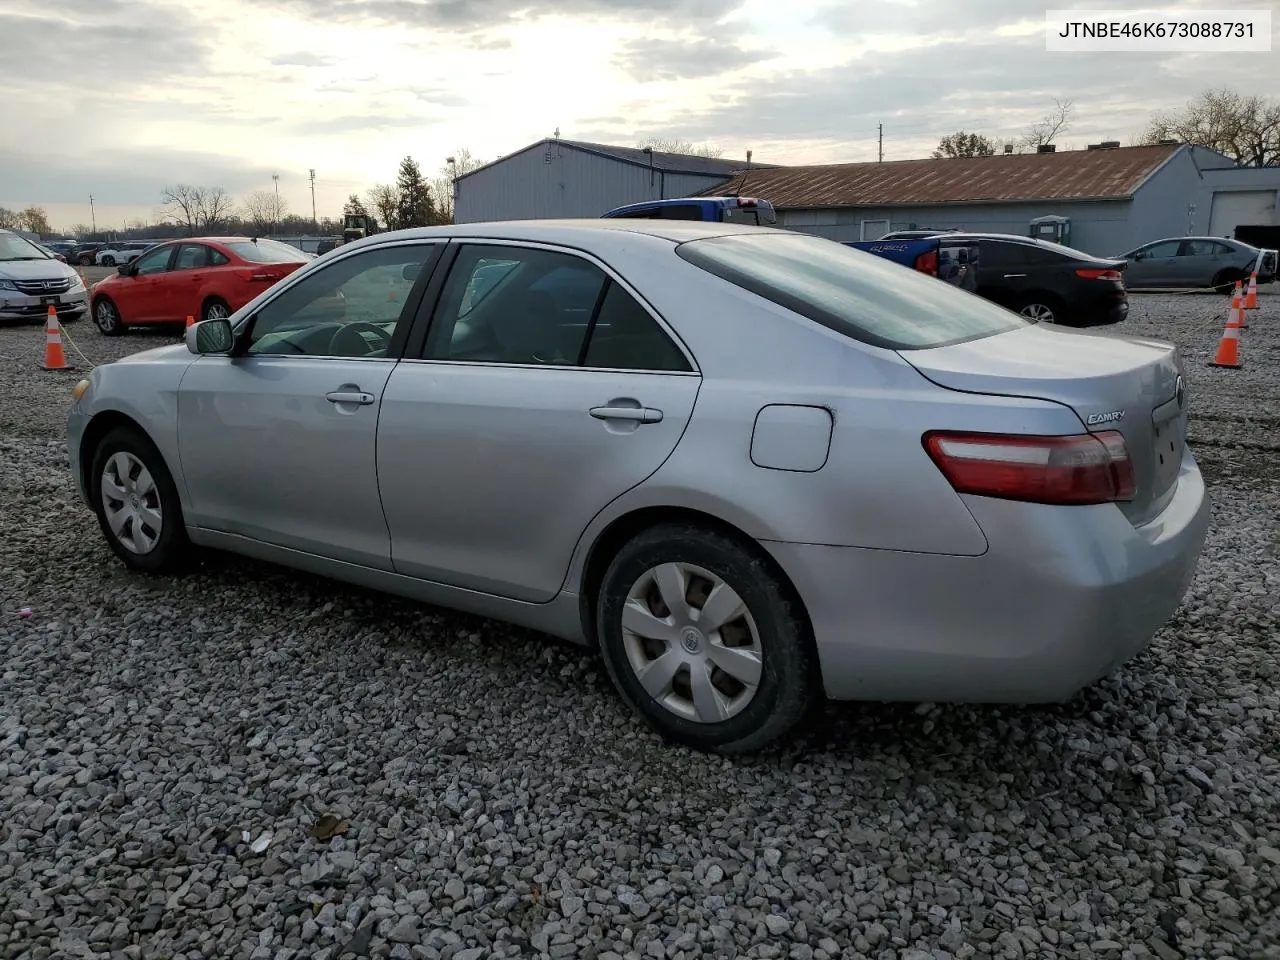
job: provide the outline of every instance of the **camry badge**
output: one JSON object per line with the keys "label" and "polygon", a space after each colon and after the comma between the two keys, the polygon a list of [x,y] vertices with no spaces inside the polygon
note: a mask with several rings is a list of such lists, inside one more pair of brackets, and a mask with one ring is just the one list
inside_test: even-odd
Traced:
{"label": "camry badge", "polygon": [[1093,426],[1121,421],[1125,415],[1125,409],[1090,415],[1087,420],[1088,425]]}

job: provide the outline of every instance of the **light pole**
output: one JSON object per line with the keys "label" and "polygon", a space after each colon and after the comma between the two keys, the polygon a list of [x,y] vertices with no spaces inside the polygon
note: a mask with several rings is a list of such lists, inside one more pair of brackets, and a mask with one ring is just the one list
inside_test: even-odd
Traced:
{"label": "light pole", "polygon": [[315,171],[313,167],[310,171],[311,197],[313,212],[313,230],[318,233],[318,222],[316,214],[315,193]]}
{"label": "light pole", "polygon": [[275,203],[273,209],[273,233],[278,234],[279,210],[279,195],[278,190],[279,174],[273,174],[272,177],[274,183],[275,197]]}
{"label": "light pole", "polygon": [[457,172],[456,157],[450,156],[445,159],[451,171],[451,189],[450,218],[450,222],[456,222],[457,182]]}

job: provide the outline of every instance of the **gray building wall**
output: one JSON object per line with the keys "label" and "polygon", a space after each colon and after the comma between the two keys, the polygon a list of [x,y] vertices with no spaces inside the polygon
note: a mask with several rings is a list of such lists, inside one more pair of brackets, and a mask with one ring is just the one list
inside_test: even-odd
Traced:
{"label": "gray building wall", "polygon": [[[1100,201],[1096,202],[942,204],[930,206],[878,207],[873,206],[826,209],[785,208],[778,211],[779,226],[842,241],[863,240],[861,224],[867,220],[868,232],[865,239],[876,239],[885,232],[910,228],[913,223],[922,228],[957,228],[965,230],[1029,235],[1030,220],[1047,214],[1071,218],[1071,245],[1088,253],[1103,254],[1119,252],[1116,238],[1126,234],[1130,201]],[[876,223],[888,220],[888,229]]]}
{"label": "gray building wall", "polygon": [[725,174],[703,175],[679,174],[650,169],[579,150],[565,144],[537,145],[458,180],[455,207],[455,223],[471,223],[491,220],[598,217],[614,207],[639,201],[684,197],[727,180]]}
{"label": "gray building wall", "polygon": [[1200,196],[1203,189],[1203,176],[1198,161],[1221,156],[1208,150],[1199,156],[1189,148],[1177,151],[1134,192],[1131,217],[1126,230],[1116,238],[1117,243],[1110,253],[1123,253],[1149,242],[1163,238],[1193,235],[1200,232],[1200,220],[1207,226],[1208,206]]}

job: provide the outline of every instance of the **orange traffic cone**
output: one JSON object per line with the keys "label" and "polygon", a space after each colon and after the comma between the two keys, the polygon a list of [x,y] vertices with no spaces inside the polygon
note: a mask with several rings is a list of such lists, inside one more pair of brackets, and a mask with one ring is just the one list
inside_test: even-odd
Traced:
{"label": "orange traffic cone", "polygon": [[1232,298],[1229,325],[1239,329],[1247,329],[1246,317],[1244,303],[1244,295],[1242,290],[1241,281],[1236,281]]}
{"label": "orange traffic cone", "polygon": [[72,368],[67,362],[61,339],[61,329],[54,306],[50,305],[48,309],[48,317],[46,327],[46,337],[45,356],[42,368],[46,370],[71,370]]}
{"label": "orange traffic cone", "polygon": [[1253,310],[1258,308],[1257,272],[1256,269],[1250,275],[1247,291],[1244,302],[1244,309],[1249,310]]}
{"label": "orange traffic cone", "polygon": [[1208,365],[1220,367],[1237,368],[1242,366],[1239,357],[1239,327],[1235,322],[1236,311],[1233,309],[1232,315],[1225,326],[1215,357]]}

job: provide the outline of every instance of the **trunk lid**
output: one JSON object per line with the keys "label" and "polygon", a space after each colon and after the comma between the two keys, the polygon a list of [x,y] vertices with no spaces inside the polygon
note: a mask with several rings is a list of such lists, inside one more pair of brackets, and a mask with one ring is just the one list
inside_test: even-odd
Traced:
{"label": "trunk lid", "polygon": [[900,351],[900,355],[924,376],[941,387],[964,392],[1045,399],[1066,405],[1074,411],[1089,432],[1117,430],[1124,435],[1133,466],[1136,489],[1133,501],[1118,505],[1134,525],[1145,523],[1159,513],[1174,493],[1185,442],[1186,422],[1181,360],[1174,344],[1154,339],[1110,336],[1033,324],[1025,328],[969,342],[930,349]]}

